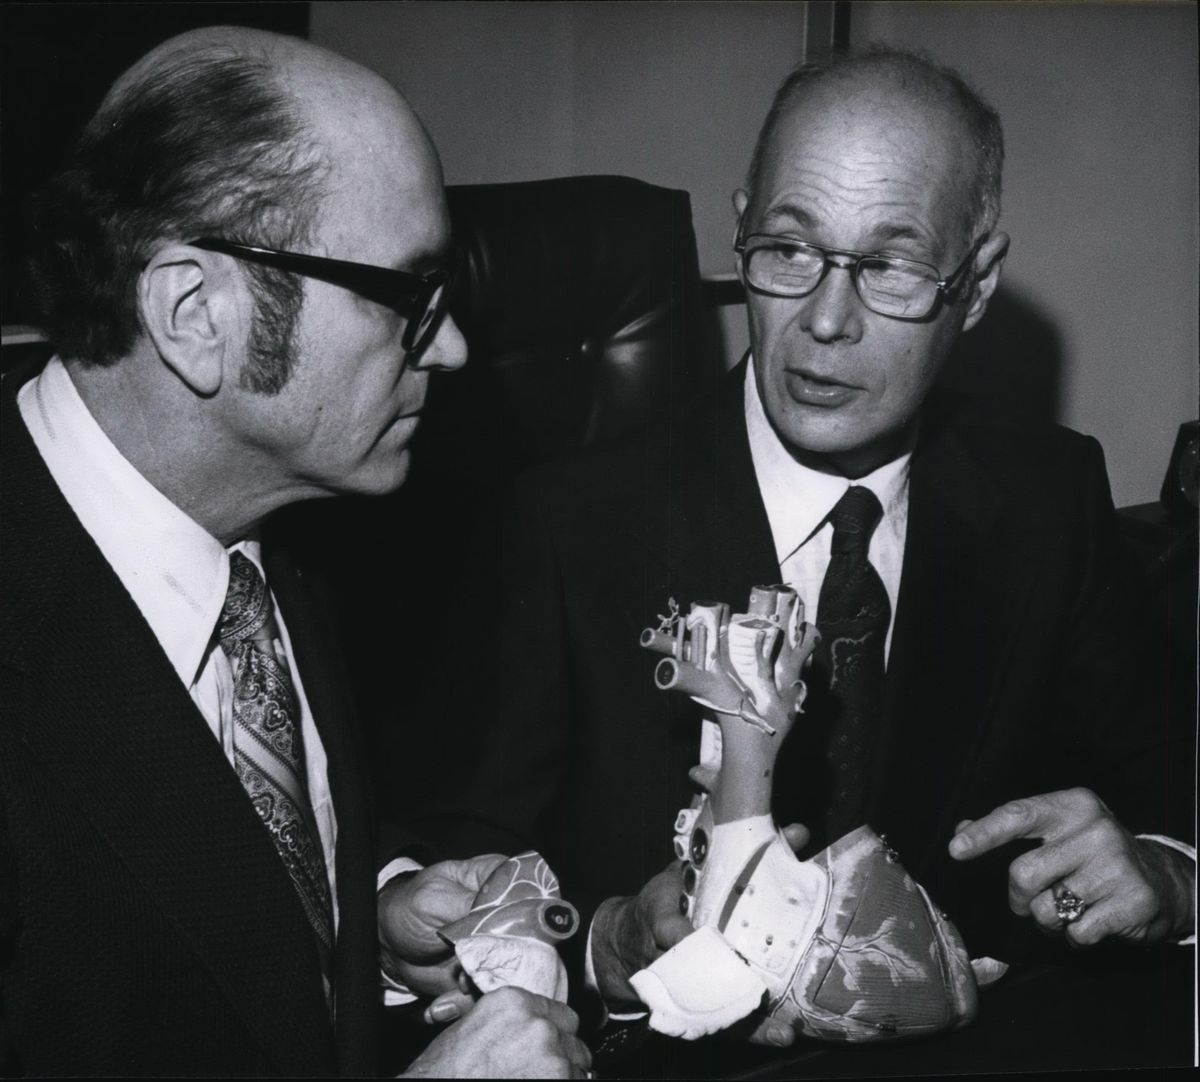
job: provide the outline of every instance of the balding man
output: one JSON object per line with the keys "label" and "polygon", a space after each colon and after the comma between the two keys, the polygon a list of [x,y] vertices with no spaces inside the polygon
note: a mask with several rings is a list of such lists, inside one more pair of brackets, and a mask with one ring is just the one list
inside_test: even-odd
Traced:
{"label": "balding man", "polygon": [[[57,356],[37,375],[4,380],[2,719],[0,723],[0,1064],[5,1075],[362,1075],[376,1072],[380,970],[372,822],[361,751],[311,585],[266,520],[287,503],[339,493],[388,493],[402,483],[431,373],[463,364],[465,344],[446,307],[449,228],[438,158],[413,111],[380,77],[297,39],[218,28],[184,35],[154,50],[116,83],[41,201],[35,271]],[[440,1036],[412,1068],[424,1075],[578,1075],[588,1064],[567,1007],[506,989]],[[478,886],[479,863],[441,866],[441,874]]]}
{"label": "balding man", "polygon": [[[735,193],[737,269],[747,291],[752,356],[731,373],[720,403],[631,445],[528,481],[512,526],[488,539],[509,563],[491,579],[510,584],[491,610],[503,615],[498,664],[469,704],[496,703],[484,735],[485,787],[462,821],[497,828],[488,846],[536,844],[558,870],[568,897],[597,907],[590,938],[593,974],[610,1007],[637,1007],[628,977],[686,932],[675,867],[639,887],[668,857],[675,810],[687,806],[700,729],[693,705],[655,690],[639,635],[675,600],[743,602],[754,584],[791,583],[832,649],[806,674],[810,697],[773,775],[776,821],[810,828],[809,855],[865,821],[881,833],[964,933],[971,955],[1013,961],[1033,950],[1032,924],[1077,947],[1114,939],[1146,943],[1186,937],[1194,920],[1194,861],[1172,840],[1191,828],[1169,817],[1167,776],[1186,792],[1191,762],[1171,760],[1165,715],[1132,710],[1131,686],[1139,677],[1135,611],[1098,444],[1065,430],[976,426],[940,407],[930,391],[958,336],[978,324],[997,285],[1010,238],[998,230],[1002,141],[998,117],[955,74],[908,54],[874,53],[801,68],[780,88],[756,149],[747,189]],[[787,1028],[762,1034],[778,1045],[793,1041]]]}

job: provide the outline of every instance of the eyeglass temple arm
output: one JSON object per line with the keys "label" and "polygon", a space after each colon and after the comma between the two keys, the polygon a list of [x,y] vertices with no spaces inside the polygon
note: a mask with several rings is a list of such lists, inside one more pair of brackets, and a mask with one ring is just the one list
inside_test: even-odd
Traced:
{"label": "eyeglass temple arm", "polygon": [[980,250],[990,235],[985,233],[974,243],[964,260],[949,277],[937,283],[937,289],[940,294],[948,298],[953,292],[957,291],[970,276],[969,272],[973,267],[974,261]]}

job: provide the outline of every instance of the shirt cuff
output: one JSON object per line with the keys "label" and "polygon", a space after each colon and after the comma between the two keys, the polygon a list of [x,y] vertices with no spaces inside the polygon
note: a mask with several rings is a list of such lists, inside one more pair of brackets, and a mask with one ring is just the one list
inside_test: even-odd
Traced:
{"label": "shirt cuff", "polygon": [[[1197,859],[1197,854],[1195,846],[1166,836],[1151,834],[1140,834],[1136,836],[1139,840],[1148,840],[1165,846],[1178,852],[1187,857],[1195,864]],[[1194,930],[1193,933],[1185,938],[1175,942],[1179,945],[1186,946],[1194,946],[1198,940]],[[1193,923],[1195,920],[1195,914],[1193,914]]]}
{"label": "shirt cuff", "polygon": [[592,933],[594,926],[594,920],[589,927],[586,943],[584,973],[585,986],[595,997],[600,1006],[601,1014],[600,1025],[602,1026],[610,1020],[617,1021],[632,1021],[646,1016],[647,1011],[610,1013],[598,986],[598,981],[595,975],[592,946]]}
{"label": "shirt cuff", "polygon": [[[414,1002],[418,998],[403,983],[388,973],[381,964],[380,971],[380,983],[383,990],[383,1002],[385,1006],[398,1006]],[[409,858],[401,857],[390,861],[377,875],[377,895],[385,885],[398,875],[423,870],[421,864]]]}

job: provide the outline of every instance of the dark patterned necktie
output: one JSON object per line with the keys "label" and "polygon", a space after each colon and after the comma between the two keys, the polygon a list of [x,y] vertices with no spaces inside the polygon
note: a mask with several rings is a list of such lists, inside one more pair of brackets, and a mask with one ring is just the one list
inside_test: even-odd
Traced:
{"label": "dark patterned necktie", "polygon": [[828,674],[827,696],[829,728],[825,755],[828,774],[825,832],[826,842],[832,842],[863,823],[866,775],[872,743],[882,711],[884,683],[884,649],[890,616],[890,606],[884,584],[867,557],[870,538],[883,514],[878,498],[864,486],[852,486],[827,516],[834,529],[830,561],[823,581],[818,602],[818,626],[823,638],[815,660],[817,669]]}
{"label": "dark patterned necktie", "polygon": [[330,889],[307,789],[299,707],[286,664],[277,655],[274,642],[279,633],[264,580],[253,563],[239,551],[231,552],[229,588],[218,626],[218,639],[232,666],[234,676],[235,770],[257,813],[271,835],[317,937],[323,972],[329,977],[333,935]]}

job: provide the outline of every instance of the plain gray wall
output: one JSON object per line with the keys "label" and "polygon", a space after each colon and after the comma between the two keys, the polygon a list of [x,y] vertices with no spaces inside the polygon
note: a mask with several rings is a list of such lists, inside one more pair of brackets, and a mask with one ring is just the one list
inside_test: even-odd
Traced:
{"label": "plain gray wall", "polygon": [[[994,396],[1097,436],[1105,448],[1117,505],[1155,500],[1178,424],[1197,416],[1197,10],[1191,3],[1067,4],[854,2],[849,12],[852,42],[875,40],[918,47],[965,72],[1004,117],[1008,152],[1002,225],[1014,238],[1001,299],[974,334],[961,371]],[[449,183],[498,182],[587,173],[622,173],[691,192],[702,271],[731,271],[732,192],[741,183],[753,141],[776,85],[804,52],[805,3],[312,3],[311,38],[382,71],[408,95],[440,149]],[[735,362],[746,342],[743,311],[722,308],[726,358]]]}
{"label": "plain gray wall", "polygon": [[[805,3],[682,2],[564,3],[315,2],[311,6],[310,39],[358,60],[384,74],[409,98],[437,145],[449,184],[503,182],[597,173],[621,174],[690,192],[702,272],[727,274],[734,270],[732,192],[741,185],[759,125],[781,76],[804,57]],[[743,309],[730,306],[719,311],[724,353],[735,362],[749,345]]]}
{"label": "plain gray wall", "polygon": [[702,272],[732,272],[734,216],[730,195],[741,184],[757,130],[781,75],[803,58],[805,3],[548,3],[534,2],[386,3],[312,3],[310,40],[342,52],[385,74],[410,99],[440,151],[448,183],[486,183],[594,173],[616,173],[690,191]]}

